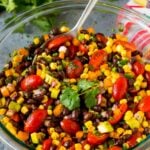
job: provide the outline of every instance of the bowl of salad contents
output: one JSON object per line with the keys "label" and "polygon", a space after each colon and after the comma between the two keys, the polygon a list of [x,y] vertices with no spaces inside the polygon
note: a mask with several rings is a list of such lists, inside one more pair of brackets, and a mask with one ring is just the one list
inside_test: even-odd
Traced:
{"label": "bowl of salad contents", "polygon": [[147,61],[148,53],[144,48],[148,48],[148,44],[141,50],[139,44],[134,42],[138,36],[130,36],[137,34],[130,30],[136,27],[137,31],[143,30],[149,33],[149,29],[147,25],[147,20],[133,12],[106,3],[98,2],[91,14],[86,21],[82,29],[77,32],[76,36],[64,33],[68,32],[75,24],[86,5],[87,1],[66,0],[47,4],[19,16],[7,25],[0,33],[0,66],[1,70],[0,75],[0,138],[10,146],[15,149],[58,150],[121,150],[134,149],[136,150],[149,148],[150,124],[150,63]]}

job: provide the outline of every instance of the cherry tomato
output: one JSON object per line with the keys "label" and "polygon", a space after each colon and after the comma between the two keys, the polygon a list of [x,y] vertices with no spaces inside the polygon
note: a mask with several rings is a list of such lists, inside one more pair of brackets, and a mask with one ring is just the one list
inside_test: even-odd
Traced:
{"label": "cherry tomato", "polygon": [[110,150],[122,150],[122,148],[118,146],[113,146],[108,149]]}
{"label": "cherry tomato", "polygon": [[18,113],[14,113],[11,117],[12,120],[16,122],[19,122],[20,121],[20,117]]}
{"label": "cherry tomato", "polygon": [[146,112],[146,118],[149,119],[150,119],[150,111],[148,112]]}
{"label": "cherry tomato", "polygon": [[150,112],[150,96],[145,96],[145,98],[144,96],[140,102],[139,101],[138,109],[141,111],[146,112]]}
{"label": "cherry tomato", "polygon": [[60,123],[62,129],[66,132],[70,134],[74,134],[78,131],[80,130],[80,126],[79,125],[76,121],[69,119],[63,119]]}
{"label": "cherry tomato", "polygon": [[97,41],[105,43],[107,42],[107,38],[101,33],[97,33],[96,36]]}
{"label": "cherry tomato", "polygon": [[69,78],[76,78],[80,77],[80,75],[83,71],[83,65],[80,60],[76,59],[75,59],[71,62],[70,62],[66,69],[66,73]]}
{"label": "cherry tomato", "polygon": [[44,140],[42,146],[42,150],[50,150],[50,148],[52,144],[52,139],[49,138],[49,139]]}
{"label": "cherry tomato", "polygon": [[39,129],[42,124],[47,116],[47,110],[42,109],[38,109],[36,110],[30,114],[30,115],[27,119],[25,123],[24,131],[25,129],[25,131],[30,133],[35,132]]}
{"label": "cherry tomato", "polygon": [[118,101],[124,97],[127,91],[127,89],[128,85],[127,80],[124,76],[120,76],[116,81],[113,86],[113,91],[112,92],[113,98],[117,101]]}
{"label": "cherry tomato", "polygon": [[117,111],[115,109],[113,116],[109,121],[112,125],[113,125],[119,122],[120,121],[127,110],[128,109],[128,105],[125,103],[121,104],[119,104],[119,108],[118,106]]}
{"label": "cherry tomato", "polygon": [[51,40],[47,43],[47,48],[50,49],[56,48],[68,41],[71,41],[73,37],[70,35],[59,35],[61,36],[57,36]]}
{"label": "cherry tomato", "polygon": [[101,144],[106,141],[106,139],[110,136],[108,134],[104,134],[100,135],[99,136],[92,133],[88,133],[87,138],[88,143],[92,145],[97,145]]}
{"label": "cherry tomato", "polygon": [[68,46],[69,52],[69,57],[70,59],[74,59],[75,56],[78,50],[78,47],[73,45],[69,45],[71,46]]}
{"label": "cherry tomato", "polygon": [[41,77],[37,75],[30,75],[26,77],[21,81],[21,88],[23,91],[27,91],[32,90],[38,88],[41,84],[42,86],[43,81]]}
{"label": "cherry tomato", "polygon": [[133,134],[132,135],[127,142],[130,148],[136,145],[137,143],[137,139],[143,135],[139,132],[137,132]]}
{"label": "cherry tomato", "polygon": [[146,71],[145,73],[145,77],[150,87],[150,72]]}
{"label": "cherry tomato", "polygon": [[94,53],[91,57],[90,61],[89,62],[89,66],[90,66],[92,70],[96,70],[99,69],[100,65],[104,63],[107,59],[107,53],[103,50],[99,50],[95,52]]}
{"label": "cherry tomato", "polygon": [[136,62],[132,65],[132,69],[135,74],[135,75],[139,76],[137,75],[143,74],[145,70],[144,66],[145,65],[140,63],[140,62]]}
{"label": "cherry tomato", "polygon": [[114,44],[118,45],[119,44],[123,46],[126,50],[130,50],[131,52],[136,50],[137,49],[134,43],[126,41],[117,40]]}

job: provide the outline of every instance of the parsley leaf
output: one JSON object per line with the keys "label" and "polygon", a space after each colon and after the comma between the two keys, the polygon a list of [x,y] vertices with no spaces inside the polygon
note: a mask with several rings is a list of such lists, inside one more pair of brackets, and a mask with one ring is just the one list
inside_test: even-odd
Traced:
{"label": "parsley leaf", "polygon": [[87,91],[89,92],[86,92],[84,96],[85,102],[85,104],[87,108],[91,108],[95,106],[97,103],[97,98],[96,97],[99,92],[99,88],[98,87],[96,88],[92,88],[94,89]]}
{"label": "parsley leaf", "polygon": [[80,106],[80,101],[79,94],[76,92],[78,91],[76,91],[71,88],[67,87],[67,88],[63,90],[62,94],[60,96],[60,102],[66,107],[70,110],[72,110],[76,108],[79,108]]}
{"label": "parsley leaf", "polygon": [[77,84],[80,90],[83,91],[84,91],[94,86],[95,84],[95,82],[89,81],[84,79],[80,79],[82,80],[79,80],[78,84]]}

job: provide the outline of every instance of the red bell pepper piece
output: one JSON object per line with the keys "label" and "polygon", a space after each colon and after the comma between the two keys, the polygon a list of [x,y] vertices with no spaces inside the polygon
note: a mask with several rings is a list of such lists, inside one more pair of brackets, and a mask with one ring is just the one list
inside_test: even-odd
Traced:
{"label": "red bell pepper piece", "polygon": [[44,140],[42,146],[42,150],[50,150],[50,148],[52,144],[52,139],[48,138],[49,139]]}
{"label": "red bell pepper piece", "polygon": [[140,102],[139,101],[138,109],[141,111],[146,112],[150,112],[150,96],[145,96],[145,98],[144,96]]}
{"label": "red bell pepper piece", "polygon": [[55,37],[47,43],[47,48],[50,49],[56,48],[60,46],[66,42],[69,41],[71,41],[73,37],[70,35],[59,35],[61,36],[57,36]]}
{"label": "red bell pepper piece", "polygon": [[139,62],[135,62],[134,64],[133,62],[132,69],[136,76],[137,75],[138,77],[138,75],[143,74],[144,74],[145,71],[144,64],[143,64]]}
{"label": "red bell pepper piece", "polygon": [[122,150],[122,148],[118,146],[113,146],[108,149],[110,150]]}

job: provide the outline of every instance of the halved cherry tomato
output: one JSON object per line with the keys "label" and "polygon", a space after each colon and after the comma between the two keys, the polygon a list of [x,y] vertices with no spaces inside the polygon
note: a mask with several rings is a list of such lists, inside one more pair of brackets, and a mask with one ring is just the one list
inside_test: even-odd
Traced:
{"label": "halved cherry tomato", "polygon": [[30,75],[26,77],[21,81],[21,88],[23,91],[27,91],[32,90],[37,88],[44,83],[43,82],[43,81],[41,77],[37,75]]}
{"label": "halved cherry tomato", "polygon": [[139,101],[138,109],[141,111],[146,112],[150,112],[150,96],[145,96],[145,98],[144,96],[140,102]]}
{"label": "halved cherry tomato", "polygon": [[66,132],[70,134],[74,134],[78,131],[80,130],[80,125],[75,121],[71,119],[63,119],[60,123],[62,129]]}
{"label": "halved cherry tomato", "polygon": [[92,133],[88,133],[87,138],[88,143],[92,145],[97,145],[101,144],[106,141],[106,139],[110,136],[107,134],[96,135]]}
{"label": "halved cherry tomato", "polygon": [[145,73],[145,77],[150,87],[150,72],[146,71]]}
{"label": "halved cherry tomato", "polygon": [[114,125],[115,124],[119,122],[120,121],[127,110],[128,109],[128,105],[125,103],[121,104],[119,104],[118,109],[117,107],[115,111],[114,109],[114,112],[113,117],[109,120],[110,124]]}
{"label": "halved cherry tomato", "polygon": [[124,76],[120,76],[116,81],[113,86],[112,92],[113,98],[117,101],[118,101],[124,97],[127,91],[127,89],[128,85],[127,80]]}
{"label": "halved cherry tomato", "polygon": [[137,139],[143,135],[139,132],[137,132],[133,134],[132,135],[127,142],[130,148],[136,145],[137,143]]}
{"label": "halved cherry tomato", "polygon": [[19,122],[20,121],[20,117],[18,113],[14,113],[11,117],[12,120],[16,122]]}
{"label": "halved cherry tomato", "polygon": [[143,64],[139,62],[135,62],[132,66],[132,69],[136,76],[137,74],[137,76],[144,73],[145,69],[144,68],[144,64]]}
{"label": "halved cherry tomato", "polygon": [[150,111],[148,112],[146,112],[146,118],[149,119],[150,119]]}
{"label": "halved cherry tomato", "polygon": [[122,150],[122,148],[118,146],[113,146],[108,149],[110,150]]}
{"label": "halved cherry tomato", "polygon": [[48,138],[49,139],[44,140],[42,146],[42,150],[50,150],[50,148],[52,144],[52,139]]}
{"label": "halved cherry tomato", "polygon": [[70,62],[66,69],[66,73],[69,78],[76,78],[80,77],[80,75],[83,71],[83,65],[80,60],[76,59],[75,59],[71,62]]}
{"label": "halved cherry tomato", "polygon": [[99,69],[100,65],[104,63],[107,59],[107,53],[103,50],[99,50],[95,52],[94,53],[91,57],[90,61],[89,62],[89,66],[90,66],[92,70],[96,70]]}
{"label": "halved cherry tomato", "polygon": [[70,35],[59,35],[61,36],[57,36],[51,40],[47,43],[47,48],[51,50],[51,49],[56,48],[68,41],[72,40],[73,37]]}
{"label": "halved cherry tomato", "polygon": [[136,50],[137,49],[134,43],[127,41],[117,40],[114,44],[118,45],[119,44],[123,46],[126,50],[130,50],[131,52]]}
{"label": "halved cherry tomato", "polygon": [[78,50],[78,47],[73,45],[69,45],[71,46],[68,46],[69,52],[69,58],[72,59],[74,58]]}
{"label": "halved cherry tomato", "polygon": [[25,131],[30,133],[35,132],[40,128],[44,121],[47,116],[47,110],[42,109],[38,109],[36,110],[30,114],[25,123],[24,131],[25,129]]}

